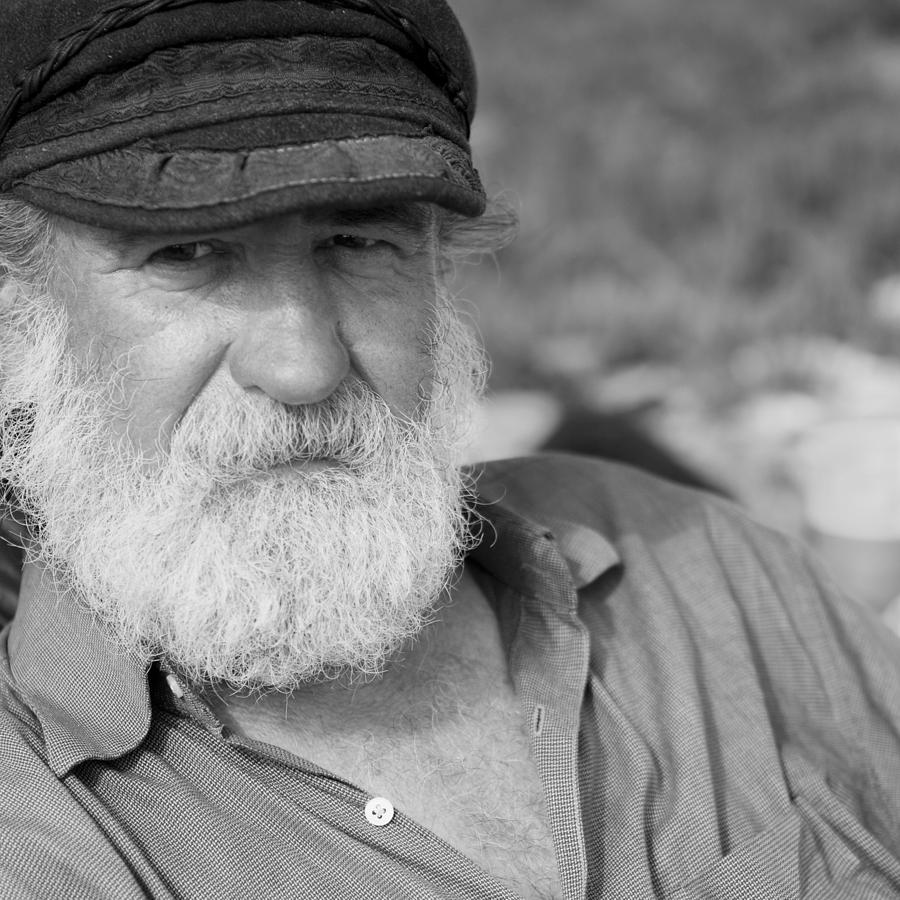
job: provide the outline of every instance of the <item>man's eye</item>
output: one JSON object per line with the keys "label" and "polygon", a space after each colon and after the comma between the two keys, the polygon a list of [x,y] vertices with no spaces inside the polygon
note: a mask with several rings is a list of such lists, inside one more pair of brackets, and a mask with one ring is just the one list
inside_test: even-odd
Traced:
{"label": "man's eye", "polygon": [[380,244],[378,240],[363,237],[351,234],[337,234],[328,239],[327,244],[333,246],[345,249],[358,250],[369,249]]}
{"label": "man's eye", "polygon": [[191,242],[180,244],[173,244],[156,251],[148,258],[150,263],[188,263],[197,261],[214,253],[215,249],[210,243],[202,242]]}

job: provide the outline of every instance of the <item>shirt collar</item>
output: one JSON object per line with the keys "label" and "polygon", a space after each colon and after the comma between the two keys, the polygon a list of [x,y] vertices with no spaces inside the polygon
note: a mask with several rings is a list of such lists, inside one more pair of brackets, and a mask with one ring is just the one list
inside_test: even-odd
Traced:
{"label": "shirt collar", "polygon": [[[150,726],[151,710],[146,664],[126,654],[106,636],[93,614],[49,571],[30,564],[25,570],[18,610],[8,633],[10,668],[15,687],[39,719],[45,738],[49,765],[60,778],[87,759],[115,759],[139,747]],[[478,476],[478,512],[482,520],[483,538],[472,558],[491,575],[526,596],[538,598],[575,597],[574,591],[559,591],[558,579],[567,575],[576,591],[584,588],[620,562],[617,552],[599,530],[599,522],[576,504],[555,504],[555,485],[546,483],[547,468],[538,477],[528,460],[484,465]],[[555,546],[554,557],[560,561],[558,566],[546,566],[548,541]]]}
{"label": "shirt collar", "polygon": [[145,738],[151,720],[146,668],[139,659],[126,654],[105,635],[95,617],[52,572],[38,565],[26,565],[16,615],[8,633],[9,668],[16,689],[37,717],[42,727],[50,767],[60,778],[86,759],[114,759],[134,749]]}
{"label": "shirt collar", "polygon": [[575,589],[582,590],[620,562],[619,554],[602,532],[602,521],[598,510],[585,500],[579,484],[573,483],[572,470],[555,457],[536,456],[485,464],[477,475],[478,493],[477,509],[484,519],[484,537],[472,557],[496,578],[524,594],[532,596],[550,596],[554,592],[546,590],[547,577],[555,579],[558,575],[528,563],[537,558],[536,548],[549,541],[554,544]]}

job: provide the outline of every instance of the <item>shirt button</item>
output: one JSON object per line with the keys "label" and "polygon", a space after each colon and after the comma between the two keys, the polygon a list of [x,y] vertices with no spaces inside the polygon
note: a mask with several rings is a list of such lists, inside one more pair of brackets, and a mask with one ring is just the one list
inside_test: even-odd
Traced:
{"label": "shirt button", "polygon": [[365,811],[366,820],[371,824],[379,827],[383,827],[387,825],[392,821],[395,811],[391,802],[384,798],[374,797],[366,804]]}
{"label": "shirt button", "polygon": [[166,681],[173,695],[178,699],[182,699],[184,696],[184,691],[178,679],[172,674],[168,674],[166,677]]}

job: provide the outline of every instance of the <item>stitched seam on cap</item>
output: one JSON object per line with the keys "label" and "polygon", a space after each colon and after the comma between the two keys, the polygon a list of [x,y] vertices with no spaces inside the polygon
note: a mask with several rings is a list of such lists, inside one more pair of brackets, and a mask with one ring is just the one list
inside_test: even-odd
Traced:
{"label": "stitched seam on cap", "polygon": [[[391,134],[386,133],[353,138],[329,138],[302,144],[255,146],[246,152],[238,150],[222,150],[215,148],[197,148],[173,151],[151,148],[140,148],[135,151],[133,145],[106,151],[100,151],[85,158],[93,156],[101,156],[107,153],[126,153],[130,152],[155,153],[161,157],[174,155],[184,157],[207,155],[248,155],[260,152],[282,154],[291,153],[299,150],[310,151],[338,144],[342,148],[379,142],[395,137],[407,142],[413,142],[425,144],[445,145],[453,144],[445,138],[435,135],[414,136],[401,133]],[[59,165],[70,165],[79,163],[80,158],[50,164],[35,171],[35,175]],[[465,150],[457,145],[453,145],[458,151],[461,158],[466,159]],[[438,152],[435,146],[432,150]]]}
{"label": "stitched seam on cap", "polygon": [[431,134],[419,136],[400,134],[379,134],[353,138],[329,138],[302,144],[259,146],[245,152],[238,150],[221,150],[214,148],[200,148],[173,151],[150,148],[136,149],[132,146],[98,152],[82,158],[53,162],[15,180],[27,183],[32,175],[41,178],[41,174],[58,166],[76,166],[84,160],[110,153],[122,153],[137,152],[141,154],[154,153],[160,157],[173,156],[188,158],[192,156],[215,155],[250,155],[255,153],[282,154],[293,153],[297,151],[310,152],[336,145],[343,149],[349,149],[361,145],[379,143],[395,137],[419,146],[423,145],[429,151],[437,154],[447,165],[454,165],[440,150],[446,150],[466,166],[470,165],[466,150],[443,137]]}

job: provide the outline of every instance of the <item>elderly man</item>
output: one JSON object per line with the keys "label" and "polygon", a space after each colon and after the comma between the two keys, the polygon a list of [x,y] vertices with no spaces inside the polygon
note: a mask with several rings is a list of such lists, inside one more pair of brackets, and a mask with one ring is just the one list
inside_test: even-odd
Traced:
{"label": "elderly man", "polygon": [[476,83],[466,39],[442,0],[6,0],[0,69],[0,396],[9,539],[27,550],[15,619],[0,637],[0,890],[3,898],[790,898],[898,897],[900,882],[900,645],[843,601],[781,539],[753,526],[726,505],[627,471],[573,458],[533,458],[461,472],[454,463],[483,370],[480,352],[450,304],[444,276],[458,255],[498,246],[509,235],[508,217],[486,203],[467,143]]}

